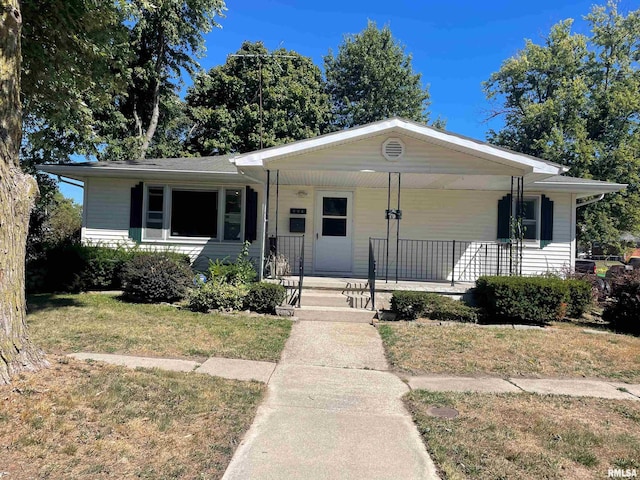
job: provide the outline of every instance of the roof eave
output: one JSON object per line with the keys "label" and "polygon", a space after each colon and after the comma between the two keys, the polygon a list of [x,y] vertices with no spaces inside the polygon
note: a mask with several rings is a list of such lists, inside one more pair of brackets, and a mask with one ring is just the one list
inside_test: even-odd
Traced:
{"label": "roof eave", "polygon": [[532,184],[541,190],[546,191],[551,191],[571,193],[576,194],[578,198],[610,193],[616,193],[626,188],[629,184],[607,183],[585,183],[563,182],[551,182],[539,181]]}
{"label": "roof eave", "polygon": [[220,171],[210,171],[190,170],[135,168],[101,167],[93,166],[60,165],[43,164],[35,166],[37,169],[47,173],[71,178],[82,181],[90,177],[148,179],[169,178],[180,178],[193,180],[202,179],[223,179],[236,180],[246,177],[238,172]]}

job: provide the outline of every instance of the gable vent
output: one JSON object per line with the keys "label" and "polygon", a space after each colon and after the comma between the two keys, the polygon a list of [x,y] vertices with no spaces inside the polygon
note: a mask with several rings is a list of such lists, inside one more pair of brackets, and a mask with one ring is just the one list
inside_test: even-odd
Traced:
{"label": "gable vent", "polygon": [[385,159],[389,161],[396,161],[403,157],[405,147],[403,143],[400,139],[396,138],[389,138],[383,143],[382,148],[382,152]]}

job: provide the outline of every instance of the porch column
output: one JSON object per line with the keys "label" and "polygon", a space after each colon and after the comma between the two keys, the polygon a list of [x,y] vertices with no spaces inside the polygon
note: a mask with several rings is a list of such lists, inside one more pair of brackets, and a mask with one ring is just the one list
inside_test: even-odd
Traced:
{"label": "porch column", "polygon": [[[385,282],[388,282],[390,270],[395,277],[396,284],[398,281],[399,272],[400,238],[400,220],[402,219],[401,202],[401,172],[389,172],[388,177],[388,188],[387,209],[385,213],[385,217],[387,222],[385,262]],[[396,221],[395,230],[395,240],[392,236],[392,230],[391,221]],[[393,184],[397,185],[397,191],[394,196],[392,189]]]}
{"label": "porch column", "polygon": [[264,268],[266,259],[265,252],[268,246],[268,215],[269,177],[269,173],[267,170],[267,180],[266,184],[263,184],[262,199],[261,205],[262,213],[263,236],[263,240],[260,252],[260,262],[258,274],[261,282],[264,278]]}

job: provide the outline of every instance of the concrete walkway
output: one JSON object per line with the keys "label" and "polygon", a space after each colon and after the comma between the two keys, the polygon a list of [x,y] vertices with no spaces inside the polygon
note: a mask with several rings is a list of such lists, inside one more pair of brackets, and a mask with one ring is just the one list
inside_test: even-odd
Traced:
{"label": "concrete walkway", "polygon": [[507,393],[518,392],[526,392],[542,394],[564,395],[580,397],[592,397],[623,400],[640,400],[640,385],[626,384],[615,381],[568,378],[538,379],[512,378],[507,379],[487,377],[459,377],[439,375],[421,376],[405,378],[412,390],[420,389],[432,391],[449,392]]}
{"label": "concrete walkway", "polygon": [[203,363],[187,360],[150,357],[144,357],[124,355],[80,352],[67,355],[70,357],[82,360],[93,360],[133,368],[157,368],[165,370],[202,373],[229,379],[248,381],[254,380],[259,382],[268,383],[276,367],[275,363],[269,362],[211,357]]}
{"label": "concrete walkway", "polygon": [[409,389],[399,378],[388,371],[381,342],[376,329],[370,325],[354,323],[302,322],[295,324],[282,357],[269,383],[267,397],[259,409],[254,422],[236,452],[224,476],[223,480],[274,479],[437,479],[435,468],[410,417],[404,408],[401,398]]}
{"label": "concrete walkway", "polygon": [[[294,328],[281,362],[285,372],[284,364],[293,363],[301,365],[387,371],[387,364],[380,344],[370,338],[376,331],[368,325],[359,324],[362,328],[352,327],[335,321],[333,326],[315,320],[314,322],[301,322],[305,328]],[[628,400],[640,400],[640,384],[627,384],[612,380],[596,380],[572,378],[545,378],[539,379],[483,377],[466,377],[446,375],[429,375],[406,377],[401,375],[402,380],[413,390],[419,389],[444,392],[511,393],[521,392]],[[174,371],[202,373],[229,379],[270,383],[276,369],[276,363],[269,362],[211,357],[202,364],[191,360],[81,352],[67,355],[80,360],[92,360],[134,368],[157,368]],[[370,348],[375,342],[376,348]]]}

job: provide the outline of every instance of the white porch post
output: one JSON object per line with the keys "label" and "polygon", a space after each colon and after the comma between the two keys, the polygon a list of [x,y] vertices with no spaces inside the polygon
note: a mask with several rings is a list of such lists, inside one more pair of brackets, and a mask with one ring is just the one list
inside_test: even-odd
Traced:
{"label": "white porch post", "polygon": [[260,252],[260,263],[258,271],[259,281],[262,281],[264,278],[265,254],[265,249],[267,248],[268,240],[268,196],[269,192],[268,183],[268,175],[267,177],[267,182],[263,186],[261,206],[262,212],[262,224],[263,232],[261,245]]}

